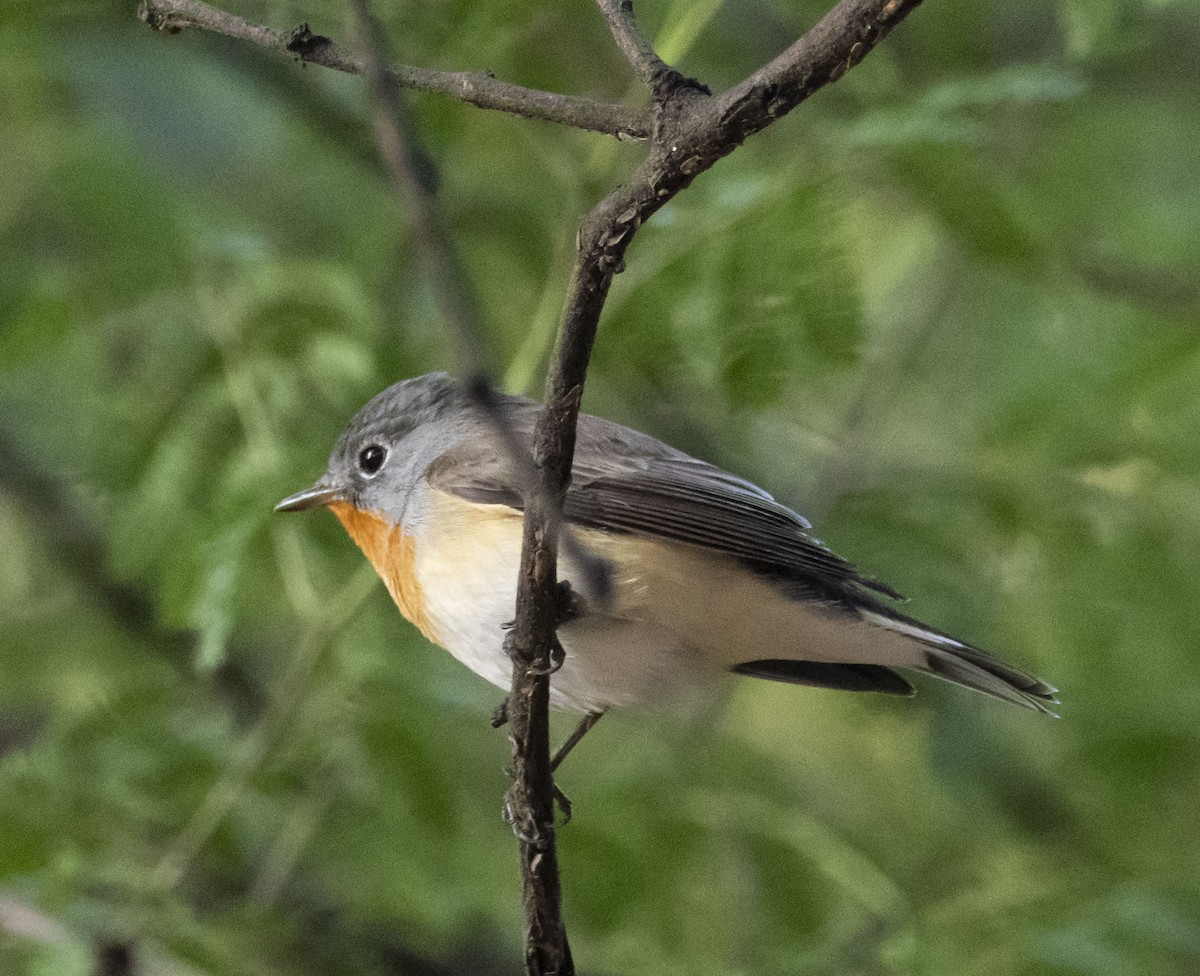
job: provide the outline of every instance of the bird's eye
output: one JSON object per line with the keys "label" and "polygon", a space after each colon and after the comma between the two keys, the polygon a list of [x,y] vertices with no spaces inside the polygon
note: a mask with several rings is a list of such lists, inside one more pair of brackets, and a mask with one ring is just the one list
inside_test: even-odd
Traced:
{"label": "bird's eye", "polygon": [[384,464],[387,458],[387,448],[377,444],[372,444],[363,448],[358,455],[358,465],[361,471],[369,477],[377,474]]}

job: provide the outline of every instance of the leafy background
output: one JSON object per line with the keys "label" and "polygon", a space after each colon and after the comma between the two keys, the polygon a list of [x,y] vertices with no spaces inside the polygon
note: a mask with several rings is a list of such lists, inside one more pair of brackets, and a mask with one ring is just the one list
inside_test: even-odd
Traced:
{"label": "leafy background", "polygon": [[[563,771],[577,817],[561,834],[568,919],[576,960],[585,973],[1167,974],[1200,972],[1200,676],[1198,648],[1200,353],[1200,10],[1183,0],[965,4],[930,0],[855,71],[709,173],[643,230],[615,287],[594,357],[587,409],[641,427],[756,479],[809,515],[838,550],[910,594],[913,612],[1023,663],[1063,688],[1063,720],[1051,721],[940,685],[900,702],[747,682],[701,721],[622,715],[603,722]],[[514,842],[499,815],[507,742],[486,721],[500,695],[406,626],[330,517],[272,518],[270,505],[320,472],[329,446],[358,404],[396,378],[448,365],[450,354],[406,231],[373,158],[360,83],[202,35],[157,36],[135,21],[133,3],[9,1],[0,12],[0,728],[0,972],[32,975],[92,972],[99,946],[131,940],[145,974],[350,974],[517,972],[520,958]],[[538,390],[579,215],[639,157],[640,148],[416,97],[419,124],[444,173],[443,200],[493,327],[497,369],[511,389]],[[616,99],[637,92],[590,4],[433,2],[386,5],[393,46],[404,60]],[[822,12],[818,2],[641,0],[638,11],[670,60],[720,88],[778,52]],[[341,7],[323,0],[237,0],[248,18],[346,36]]]}

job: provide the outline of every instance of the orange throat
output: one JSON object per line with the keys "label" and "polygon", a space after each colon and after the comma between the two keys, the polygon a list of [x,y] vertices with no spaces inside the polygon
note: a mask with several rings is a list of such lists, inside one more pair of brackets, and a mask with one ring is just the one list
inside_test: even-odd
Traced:
{"label": "orange throat", "polygon": [[359,509],[346,501],[334,501],[327,506],[337,518],[380,576],[401,613],[431,641],[440,644],[435,625],[427,614],[423,594],[415,573],[416,543],[412,535],[406,535],[400,526],[389,523],[382,514]]}

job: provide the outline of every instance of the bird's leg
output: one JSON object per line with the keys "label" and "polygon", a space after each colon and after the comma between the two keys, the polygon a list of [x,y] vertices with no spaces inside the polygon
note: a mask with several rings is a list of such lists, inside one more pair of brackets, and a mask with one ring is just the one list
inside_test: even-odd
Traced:
{"label": "bird's leg", "polygon": [[[551,759],[550,765],[551,773],[555,773],[565,758],[602,716],[604,712],[591,712],[586,714],[576,728]],[[563,826],[569,823],[572,817],[572,805],[570,800],[552,778],[552,788],[555,802],[563,816]]]}
{"label": "bird's leg", "polygon": [[[554,675],[563,665],[566,658],[566,653],[559,640],[555,636],[551,648],[550,662],[547,668],[529,667],[529,673],[539,675]],[[510,660],[514,657],[511,646],[510,635],[506,635],[503,647]],[[496,719],[499,713],[499,708],[493,717],[493,727],[499,727],[504,724],[504,720],[497,723]]]}
{"label": "bird's leg", "polygon": [[585,715],[576,728],[551,759],[550,767],[552,772],[556,771],[565,758],[599,720],[604,712],[590,712]]}
{"label": "bird's leg", "polygon": [[[574,590],[569,580],[559,580],[555,587],[555,624],[556,628],[581,616],[585,608],[584,600]],[[501,630],[507,633],[511,632],[515,625],[515,619],[501,623]]]}
{"label": "bird's leg", "polygon": [[[559,580],[555,588],[555,630],[582,615],[584,605],[582,599],[576,594],[568,580]],[[551,649],[550,665],[548,674],[552,675],[561,669],[566,659],[566,652],[560,640],[555,636]]]}
{"label": "bird's leg", "polygon": [[497,705],[493,712],[491,720],[491,724],[494,729],[499,729],[508,722],[508,707],[509,699],[506,695]]}

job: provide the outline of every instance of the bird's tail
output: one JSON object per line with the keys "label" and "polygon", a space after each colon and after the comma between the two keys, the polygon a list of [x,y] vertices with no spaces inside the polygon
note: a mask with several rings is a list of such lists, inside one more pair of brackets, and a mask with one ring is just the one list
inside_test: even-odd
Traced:
{"label": "bird's tail", "polygon": [[911,618],[896,614],[862,610],[863,617],[870,622],[919,643],[924,649],[923,663],[907,666],[950,682],[973,689],[997,698],[1057,717],[1052,706],[1059,704],[1056,688],[1015,668],[987,652],[932,629]]}

